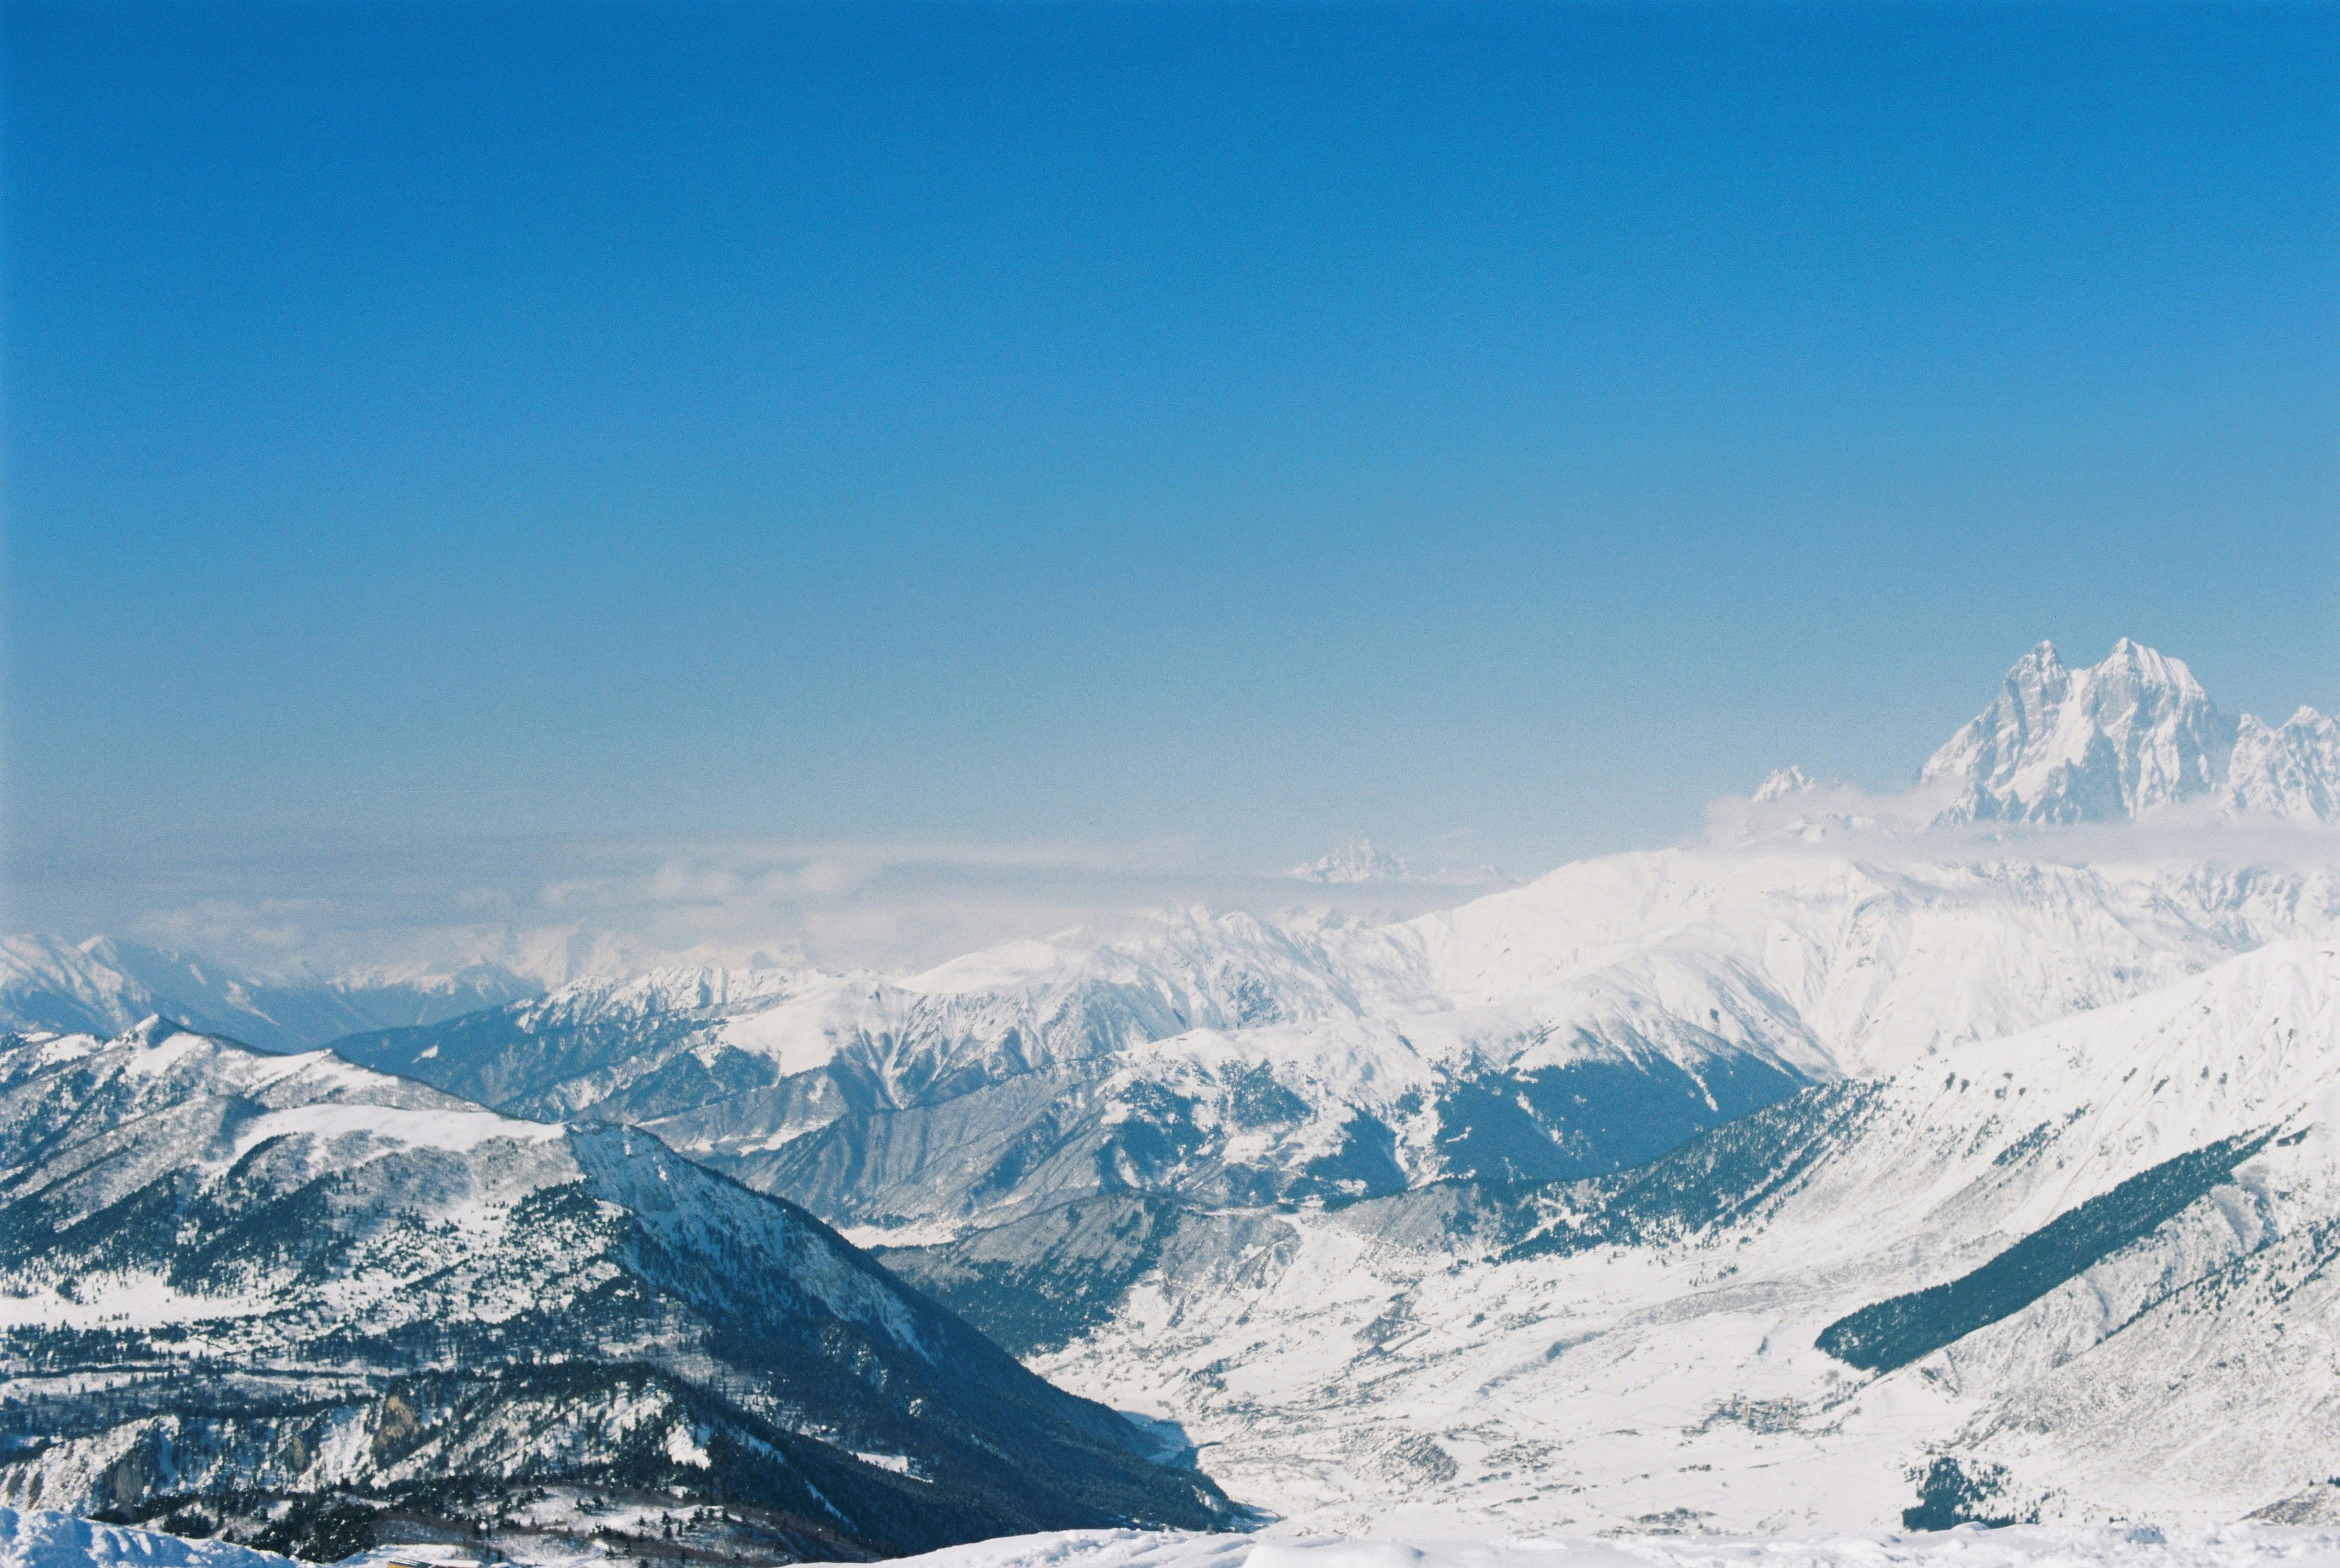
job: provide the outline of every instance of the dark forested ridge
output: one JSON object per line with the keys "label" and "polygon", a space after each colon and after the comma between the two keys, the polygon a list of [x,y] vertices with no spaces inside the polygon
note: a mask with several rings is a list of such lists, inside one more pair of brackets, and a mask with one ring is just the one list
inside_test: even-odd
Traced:
{"label": "dark forested ridge", "polygon": [[1228,1505],[1199,1474],[1148,1462],[1145,1440],[1113,1412],[1058,1391],[801,1211],[690,1164],[644,1134],[512,1123],[435,1091],[320,1057],[283,1058],[159,1029],[108,1044],[0,1037],[0,1264],[15,1294],[55,1304],[0,1337],[0,1499],[190,1530],[226,1530],[313,1558],[379,1528],[600,1542],[628,1553],[767,1561],[892,1554],[1020,1530],[1128,1524],[1213,1527]]}

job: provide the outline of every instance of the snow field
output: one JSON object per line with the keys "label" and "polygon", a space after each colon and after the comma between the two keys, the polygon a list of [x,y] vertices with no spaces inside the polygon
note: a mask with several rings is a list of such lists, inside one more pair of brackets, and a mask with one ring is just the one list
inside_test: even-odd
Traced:
{"label": "snow field", "polygon": [[24,1511],[0,1506],[0,1568],[294,1568],[293,1560],[271,1553],[223,1543],[189,1541],[154,1532],[107,1525],[50,1511]]}
{"label": "snow field", "polygon": [[2340,1530],[2255,1525],[2182,1532],[2124,1525],[2067,1528],[2018,1526],[1995,1530],[1968,1526],[1939,1533],[1731,1537],[1638,1534],[1453,1541],[1328,1537],[1253,1537],[1120,1531],[1068,1532],[996,1539],[899,1560],[904,1568],[2242,1568],[2281,1563],[2304,1568],[2340,1563]]}

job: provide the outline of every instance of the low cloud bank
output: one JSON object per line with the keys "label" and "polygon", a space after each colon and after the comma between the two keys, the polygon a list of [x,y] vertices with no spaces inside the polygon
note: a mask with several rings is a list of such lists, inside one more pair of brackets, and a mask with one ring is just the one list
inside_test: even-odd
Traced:
{"label": "low cloud bank", "polygon": [[1123,845],[1076,841],[504,839],[322,851],[193,864],[55,871],[15,879],[9,925],[76,938],[99,932],[202,956],[253,974],[401,979],[489,962],[551,986],[582,974],[629,974],[669,963],[755,967],[798,965],[910,972],[1010,939],[1036,937],[1112,938],[1165,908],[1195,906],[1273,916],[1308,908],[1354,919],[1403,918],[1474,897],[1479,882],[1425,879],[1331,887],[1200,866],[1188,841],[1166,839]]}
{"label": "low cloud bank", "polygon": [[1939,816],[1952,791],[1941,786],[1919,786],[1901,792],[1875,792],[1843,784],[1810,782],[1778,774],[1752,797],[1727,797],[1710,803],[1700,844],[1711,851],[1800,852],[1891,861],[2028,860],[2110,866],[2196,860],[2229,867],[2253,864],[2327,866],[2340,864],[2340,826],[2231,813],[2207,799],[2151,810],[2135,819],[2067,824],[1942,821]]}
{"label": "low cloud bank", "polygon": [[[491,963],[550,987],[584,974],[630,974],[660,965],[792,966],[909,973],[1012,939],[1104,940],[1138,929],[1165,909],[1195,907],[1276,918],[1308,909],[1363,921],[1407,918],[1493,892],[1513,881],[1496,869],[1334,883],[1205,865],[1192,841],[1169,838],[1129,843],[971,839],[481,839],[365,848],[324,846],[200,860],[152,856],[125,866],[19,866],[10,879],[6,928],[77,938],[101,933],[209,959],[252,976],[398,981]],[[2340,830],[2174,808],[2134,822],[2054,827],[1936,823],[1940,803],[1931,789],[1883,793],[1795,779],[1759,798],[1717,799],[1687,847],[1710,854],[1811,854],[1885,863],[2034,860],[2116,868],[2147,863],[2340,867]]]}

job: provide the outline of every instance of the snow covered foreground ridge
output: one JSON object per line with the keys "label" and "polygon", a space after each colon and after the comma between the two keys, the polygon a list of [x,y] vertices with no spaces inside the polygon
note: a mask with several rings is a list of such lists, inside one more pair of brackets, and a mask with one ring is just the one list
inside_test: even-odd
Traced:
{"label": "snow covered foreground ridge", "polygon": [[94,1523],[56,1511],[25,1511],[0,1506],[0,1568],[294,1568],[293,1561],[280,1554],[224,1543],[184,1540],[164,1533]]}
{"label": "snow covered foreground ridge", "polygon": [[[1311,1539],[1079,1530],[1001,1538],[897,1560],[909,1568],[2323,1568],[2340,1562],[2340,1531],[2260,1526],[2188,1532],[2130,1526],[2066,1529],[2023,1527],[1924,1535],[1845,1535],[1750,1540],[1656,1535],[1475,1541]],[[0,1508],[0,1568],[292,1568],[292,1560],[253,1549],[93,1523],[65,1514]],[[401,1557],[395,1546],[351,1559],[347,1568],[378,1568]],[[406,1561],[440,1561],[450,1555],[443,1547],[406,1552]]]}
{"label": "snow covered foreground ridge", "polygon": [[904,1568],[2322,1568],[2340,1563],[2340,1530],[2247,1526],[2196,1532],[2166,1532],[2149,1527],[1966,1529],[1931,1535],[1861,1534],[1745,1539],[1641,1534],[1482,1540],[1308,1538],[1231,1539],[1227,1537],[1120,1532],[1071,1532],[985,1542],[907,1560]]}

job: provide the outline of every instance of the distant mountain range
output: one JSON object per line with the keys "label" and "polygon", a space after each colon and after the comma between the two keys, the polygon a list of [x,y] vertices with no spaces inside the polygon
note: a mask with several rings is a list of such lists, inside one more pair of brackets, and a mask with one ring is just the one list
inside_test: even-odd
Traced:
{"label": "distant mountain range", "polygon": [[364,1029],[431,1023],[538,993],[542,987],[495,965],[475,964],[450,972],[396,977],[372,975],[303,979],[254,978],[189,956],[99,937],[75,943],[35,935],[0,938],[0,1027],[113,1036],[156,1015],[269,1050],[300,1050]]}
{"label": "distant mountain range", "polygon": [[1403,858],[1375,848],[1369,839],[1361,839],[1340,847],[1320,858],[1294,868],[1287,875],[1296,879],[1324,884],[1353,884],[1407,878],[1411,869]]}
{"label": "distant mountain range", "polygon": [[[101,945],[10,944],[0,1001],[17,1026],[117,1036],[135,1007],[279,1047],[342,1010],[372,1012],[297,1067],[169,1032],[0,1049],[0,1086],[55,1082],[10,1112],[26,1241],[8,1275],[55,1291],[39,1258],[103,1279],[128,1196],[178,1170],[146,1250],[260,1247],[305,1317],[257,1316],[222,1344],[264,1354],[369,1434],[397,1376],[444,1374],[411,1336],[437,1323],[501,1379],[524,1375],[491,1287],[355,1290],[386,1239],[427,1251],[429,1279],[607,1280],[630,1302],[620,1331],[563,1307],[527,1333],[593,1373],[557,1420],[539,1397],[431,1384],[431,1409],[467,1412],[425,1460],[354,1462],[352,1484],[396,1492],[508,1449],[540,1474],[632,1345],[694,1345],[656,1395],[704,1451],[719,1427],[788,1457],[853,1529],[758,1470],[767,1550],[814,1550],[817,1529],[868,1550],[1020,1517],[1221,1517],[1207,1485],[1117,1457],[1135,1428],[990,1369],[969,1389],[849,1313],[794,1318],[678,1284],[718,1256],[778,1278],[786,1248],[839,1226],[895,1272],[1072,1391],[1157,1418],[1163,1455],[1190,1452],[1240,1500],[1328,1530],[1377,1523],[1391,1497],[1467,1528],[1850,1528],[1971,1518],[2332,1515],[2340,1383],[2314,1350],[2340,1328],[2321,1273],[2340,1245],[2340,841],[2333,722],[2305,709],[2281,727],[2219,715],[2182,663],[2127,642],[2077,672],[2042,643],[1879,823],[1778,825],[1817,787],[1793,769],[1765,781],[1741,842],[1602,858],[1413,920],[1175,913],[1109,944],[1016,943],[915,976],[674,968],[533,991],[502,971],[308,990],[211,980],[198,964]],[[101,1498],[131,1441],[215,1385],[154,1336],[234,1312],[127,1285],[14,1375],[155,1366],[151,1394],[68,1430],[51,1398],[0,1484]],[[846,1383],[800,1397],[733,1332],[838,1345],[866,1384],[922,1388],[940,1426],[862,1406]],[[1046,1415],[1028,1450],[1087,1454],[1057,1479],[986,1472],[967,1450],[1002,1387]],[[237,1237],[247,1191],[333,1216],[313,1266]],[[576,1190],[605,1226],[555,1260],[474,1191],[520,1207]],[[371,1108],[291,1129],[299,1161],[235,1129],[271,1124],[278,1071]],[[611,1437],[572,1446],[593,1486],[694,1485]],[[166,1082],[116,1125],[64,1107],[91,1063],[124,1086]],[[170,1167],[59,1154],[57,1126],[159,1140]],[[273,1427],[200,1438],[274,1487],[289,1485]],[[1403,874],[1363,844],[1293,873],[1324,882]],[[324,1329],[366,1345],[362,1385],[335,1384],[310,1356]],[[431,1123],[493,1129],[456,1151],[397,1120],[408,1096]],[[140,1066],[199,1054],[223,1090]]]}
{"label": "distant mountain range", "polygon": [[1448,1178],[1560,1180],[1618,1170],[1810,1085],[1877,1071],[2144,992],[2269,940],[2327,932],[2340,915],[2340,874],[2288,868],[2131,867],[2114,871],[2023,863],[1883,865],[1800,851],[1753,855],[1673,850],[1586,863],[1452,911],[1392,926],[1264,924],[1246,917],[1178,917],[1147,938],[894,981],[797,971],[664,971],[622,984],[590,982],[439,1025],[354,1036],[336,1045],[346,1057],[524,1115],[601,1117],[649,1127],[679,1149],[847,1226],[933,1231],[996,1224],[1095,1192],[1162,1193],[1207,1206],[1369,1197]]}

